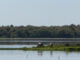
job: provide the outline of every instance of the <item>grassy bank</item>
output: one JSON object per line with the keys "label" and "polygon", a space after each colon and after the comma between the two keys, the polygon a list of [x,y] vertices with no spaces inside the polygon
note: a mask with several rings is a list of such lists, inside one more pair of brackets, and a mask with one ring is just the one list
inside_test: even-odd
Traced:
{"label": "grassy bank", "polygon": [[53,51],[55,50],[58,51],[56,50],[61,51],[80,51],[80,46],[52,46],[54,47],[48,46],[44,46],[42,47],[35,47],[29,48],[25,47],[21,48],[0,48],[0,50],[38,50],[49,51]]}

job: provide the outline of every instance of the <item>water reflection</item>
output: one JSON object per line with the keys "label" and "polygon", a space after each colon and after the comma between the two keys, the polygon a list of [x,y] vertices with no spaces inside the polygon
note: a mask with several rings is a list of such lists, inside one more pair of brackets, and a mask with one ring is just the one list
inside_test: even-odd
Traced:
{"label": "water reflection", "polygon": [[53,55],[53,51],[50,51],[50,55],[52,56]]}
{"label": "water reflection", "polygon": [[80,52],[71,52],[57,51],[29,51],[15,50],[0,50],[0,60],[77,60],[75,59],[80,60]]}
{"label": "water reflection", "polygon": [[43,55],[43,51],[38,51],[38,56],[42,56]]}
{"label": "water reflection", "polygon": [[[37,51],[38,52],[38,56],[42,56],[45,51]],[[45,52],[49,52],[49,55],[52,56],[53,56],[53,51],[47,51]]]}

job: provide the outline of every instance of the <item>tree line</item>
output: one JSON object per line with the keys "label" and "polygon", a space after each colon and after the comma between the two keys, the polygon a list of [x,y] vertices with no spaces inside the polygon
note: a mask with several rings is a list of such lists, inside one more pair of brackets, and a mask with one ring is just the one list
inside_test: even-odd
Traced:
{"label": "tree line", "polygon": [[71,25],[57,26],[34,26],[30,25],[26,26],[12,26],[14,25],[6,26],[0,26],[0,38],[80,38],[80,25],[76,25],[72,24]]}

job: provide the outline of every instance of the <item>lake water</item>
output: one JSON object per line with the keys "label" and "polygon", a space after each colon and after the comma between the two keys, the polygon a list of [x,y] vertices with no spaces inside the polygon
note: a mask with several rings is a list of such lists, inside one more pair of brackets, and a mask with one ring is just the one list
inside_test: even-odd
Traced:
{"label": "lake water", "polygon": [[36,47],[38,45],[0,45],[0,48],[21,48],[26,47],[31,48],[32,47]]}
{"label": "lake water", "polygon": [[[58,51],[30,51],[16,50],[0,50],[0,60],[80,60],[80,52],[72,52]],[[0,48],[16,48],[29,47],[34,47],[37,45],[0,45]]]}
{"label": "lake water", "polygon": [[80,52],[71,52],[57,51],[29,51],[15,50],[0,50],[0,60],[80,60]]}

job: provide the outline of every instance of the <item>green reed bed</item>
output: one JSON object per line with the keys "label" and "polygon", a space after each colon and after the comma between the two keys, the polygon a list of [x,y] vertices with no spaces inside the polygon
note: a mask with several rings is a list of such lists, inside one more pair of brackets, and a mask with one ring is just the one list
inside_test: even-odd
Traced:
{"label": "green reed bed", "polygon": [[62,46],[58,45],[53,45],[55,46],[48,46],[36,47],[29,48],[25,47],[21,48],[0,48],[0,50],[42,50],[45,51],[43,50],[48,51],[52,51],[56,50],[61,51],[80,51],[80,46],[68,46],[60,45]]}

